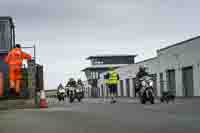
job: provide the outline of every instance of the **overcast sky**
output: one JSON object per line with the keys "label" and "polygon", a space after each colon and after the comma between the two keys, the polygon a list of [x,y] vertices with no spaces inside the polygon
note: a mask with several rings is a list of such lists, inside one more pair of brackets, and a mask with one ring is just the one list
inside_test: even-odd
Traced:
{"label": "overcast sky", "polygon": [[200,10],[199,6],[200,2],[199,0],[4,0],[0,0],[0,16],[13,16],[16,27],[16,41],[30,46],[35,43],[37,46],[37,61],[45,66],[45,77],[47,80],[45,83],[45,89],[52,89],[71,76],[80,77],[85,77],[80,72],[80,70],[90,65],[85,59],[87,56],[101,54],[138,54],[137,61],[156,56],[156,49],[158,49],[186,39],[199,35],[200,19],[199,14]]}

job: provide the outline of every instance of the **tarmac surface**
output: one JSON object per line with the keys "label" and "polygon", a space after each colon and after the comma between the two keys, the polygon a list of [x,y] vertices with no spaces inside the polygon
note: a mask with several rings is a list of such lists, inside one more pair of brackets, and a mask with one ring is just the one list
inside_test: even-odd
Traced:
{"label": "tarmac surface", "polygon": [[118,104],[109,104],[109,101],[104,99],[86,99],[80,103],[76,102],[72,104],[68,103],[68,101],[57,103],[55,99],[49,99],[49,108],[45,109],[27,109],[5,110],[0,111],[0,133],[53,133],[57,132],[78,133],[146,133],[144,132],[153,133],[187,133],[200,132],[200,99],[184,99],[178,100],[174,103],[166,104],[161,104],[157,101],[154,105],[149,104],[143,105],[139,104],[137,100],[123,99],[118,100]]}

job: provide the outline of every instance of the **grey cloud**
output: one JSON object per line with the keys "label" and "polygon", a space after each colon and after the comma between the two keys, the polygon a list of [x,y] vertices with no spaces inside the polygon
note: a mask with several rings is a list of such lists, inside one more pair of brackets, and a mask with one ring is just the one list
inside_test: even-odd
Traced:
{"label": "grey cloud", "polygon": [[18,0],[6,0],[0,2],[0,15],[8,15],[14,17],[16,25],[16,32],[17,42],[32,43],[39,41],[41,43],[37,43],[37,56],[39,57],[38,61],[47,65],[48,67],[48,83],[50,88],[54,87],[62,80],[72,75],[70,73],[67,77],[64,73],[69,71],[78,75],[80,69],[89,65],[87,61],[84,60],[87,56],[99,54],[116,54],[121,53],[137,54],[141,55],[136,60],[141,60],[155,55],[155,50],[157,49],[199,34],[200,33],[198,29],[200,21],[199,14],[199,6],[200,2],[197,0],[178,0],[180,1],[168,0],[99,0]]}

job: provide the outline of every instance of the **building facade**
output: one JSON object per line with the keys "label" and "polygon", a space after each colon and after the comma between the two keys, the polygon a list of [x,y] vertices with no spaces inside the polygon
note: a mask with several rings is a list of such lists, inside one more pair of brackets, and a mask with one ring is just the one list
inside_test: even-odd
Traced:
{"label": "building facade", "polygon": [[57,98],[57,91],[59,90],[56,89],[52,89],[54,90],[45,90],[46,97],[49,98]]}
{"label": "building facade", "polygon": [[[118,68],[115,70],[119,73],[120,79],[118,86],[118,96],[132,97],[136,97],[135,90],[135,78],[140,66],[146,67],[148,72],[154,77],[154,83],[155,91],[157,96],[161,96],[161,92],[169,90],[174,92],[178,96],[183,96],[187,97],[196,96],[200,96],[200,53],[199,55],[200,47],[200,36],[199,36],[170,46],[162,49],[157,50],[157,57],[149,59],[129,65]],[[103,78],[106,72],[101,73],[98,85],[101,89],[100,96],[105,96],[109,95],[108,91],[104,83],[104,79]]]}
{"label": "building facade", "polygon": [[[10,50],[14,47],[15,43],[15,27],[13,21],[11,17],[0,17],[0,73],[4,74],[3,75],[3,82],[1,87],[3,88],[3,96],[0,96],[0,98],[9,98],[10,94],[9,87],[9,67],[5,62],[5,58]],[[30,60],[32,61],[28,61],[28,65],[27,69],[24,65],[22,68],[22,75],[23,73],[22,84],[21,88],[22,90],[22,97],[34,98],[35,96],[35,92],[40,90],[43,89],[43,67],[35,62],[35,60]]]}
{"label": "building facade", "polygon": [[104,55],[100,56],[91,56],[86,59],[91,61],[91,66],[84,69],[81,71],[84,71],[87,79],[88,84],[90,84],[91,88],[89,88],[88,93],[89,96],[96,97],[100,96],[100,92],[101,93],[99,86],[98,88],[98,84],[100,77],[101,73],[103,73],[109,70],[110,65],[111,66],[115,68],[120,68],[118,67],[124,66],[130,64],[134,64],[135,62],[135,56],[137,55]]}
{"label": "building facade", "polygon": [[0,53],[8,53],[10,49],[14,47],[15,41],[15,29],[14,24],[11,17],[0,17]]}

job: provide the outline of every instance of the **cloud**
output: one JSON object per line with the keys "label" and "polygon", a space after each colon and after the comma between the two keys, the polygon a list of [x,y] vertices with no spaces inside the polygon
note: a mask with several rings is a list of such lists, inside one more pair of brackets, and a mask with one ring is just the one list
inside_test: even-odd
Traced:
{"label": "cloud", "polygon": [[[13,17],[15,21],[17,42],[31,45],[36,43],[38,62],[45,64],[48,69],[48,83],[50,88],[56,87],[58,83],[67,77],[64,73],[67,72],[71,72],[70,76],[74,75],[77,76],[81,69],[89,65],[87,61],[85,61],[85,57],[98,54],[127,54],[125,53],[142,55],[137,59],[141,60],[155,55],[155,51],[156,49],[185,39],[199,34],[198,28],[200,23],[199,12],[200,11],[199,6],[200,2],[196,0],[189,1],[187,0],[178,1],[170,0],[109,0],[28,0],[5,0],[0,2],[0,15]],[[160,40],[165,40],[165,43],[161,42]]]}

